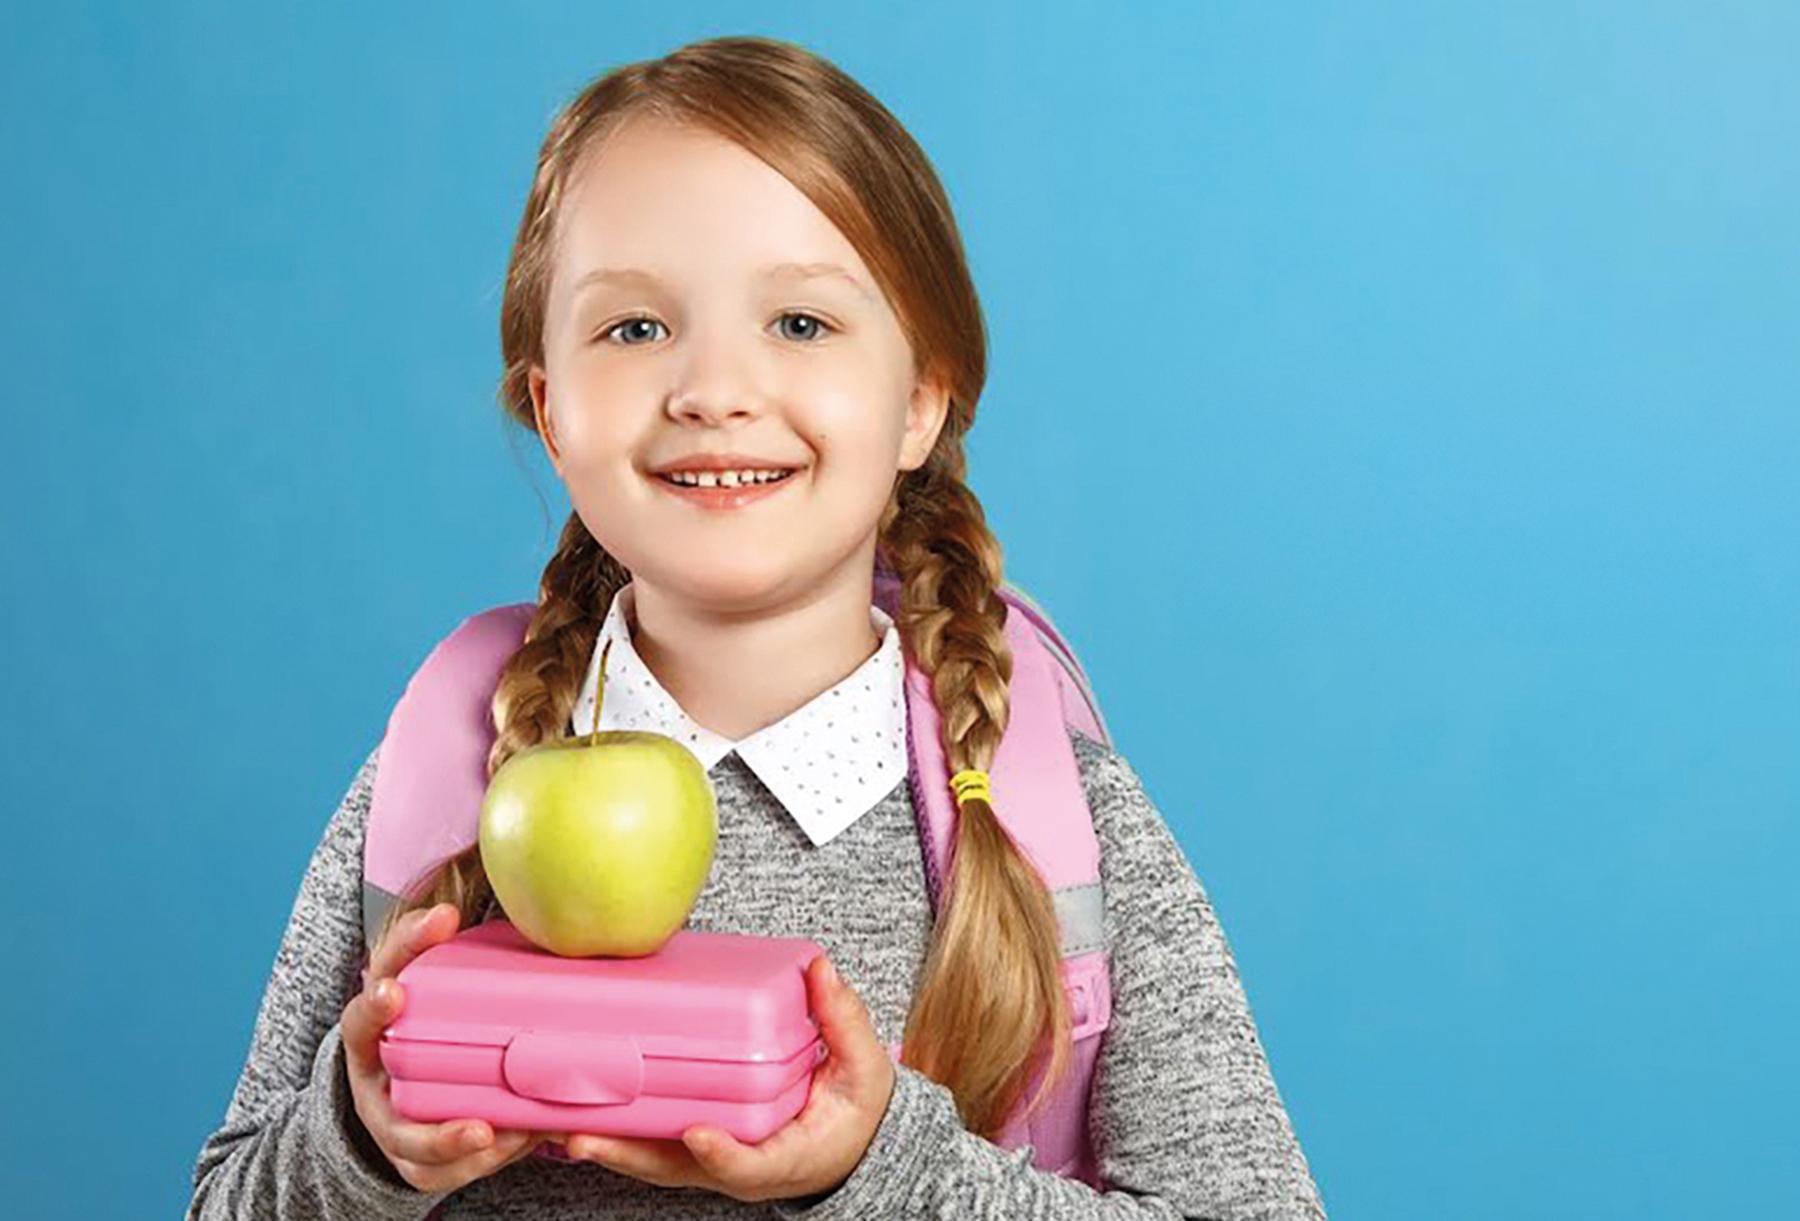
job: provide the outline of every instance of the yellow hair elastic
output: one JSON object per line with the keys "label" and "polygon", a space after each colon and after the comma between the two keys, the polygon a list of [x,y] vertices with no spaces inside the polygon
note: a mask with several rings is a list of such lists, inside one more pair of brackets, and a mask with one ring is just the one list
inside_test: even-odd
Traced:
{"label": "yellow hair elastic", "polygon": [[989,772],[977,769],[965,769],[952,776],[950,782],[956,794],[956,801],[959,806],[975,797],[992,804]]}

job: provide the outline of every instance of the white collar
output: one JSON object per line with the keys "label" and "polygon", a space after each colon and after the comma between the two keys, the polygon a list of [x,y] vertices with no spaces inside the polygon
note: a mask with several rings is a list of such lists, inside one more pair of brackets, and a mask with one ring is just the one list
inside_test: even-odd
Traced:
{"label": "white collar", "polygon": [[600,657],[607,642],[612,641],[600,730],[631,729],[663,733],[688,747],[708,771],[734,750],[789,812],[815,845],[824,845],[879,803],[905,776],[908,765],[903,653],[895,621],[880,607],[871,603],[871,623],[883,637],[877,650],[851,674],[788,715],[735,742],[694,722],[654,676],[633,647],[630,630],[636,625],[634,585],[629,582],[618,591],[599,632],[568,730],[573,735],[592,729]]}

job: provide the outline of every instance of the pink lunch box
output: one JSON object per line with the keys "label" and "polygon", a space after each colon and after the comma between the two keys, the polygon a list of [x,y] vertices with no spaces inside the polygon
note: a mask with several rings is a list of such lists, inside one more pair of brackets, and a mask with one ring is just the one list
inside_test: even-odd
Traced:
{"label": "pink lunch box", "polygon": [[397,1112],[422,1123],[479,1117],[499,1127],[675,1139],[697,1122],[718,1126],[745,1142],[758,1142],[803,1110],[815,1065],[827,1054],[807,1001],[804,968],[824,950],[811,940],[680,930],[655,954],[639,958],[566,958],[530,944],[506,919],[479,924],[420,954],[402,969],[403,1011],[386,1029],[379,1049]]}

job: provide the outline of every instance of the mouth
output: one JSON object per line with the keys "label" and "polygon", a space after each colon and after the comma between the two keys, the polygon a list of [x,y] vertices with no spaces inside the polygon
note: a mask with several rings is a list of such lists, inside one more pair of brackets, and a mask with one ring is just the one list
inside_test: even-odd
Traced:
{"label": "mouth", "polygon": [[808,468],[795,468],[763,482],[744,482],[731,487],[717,481],[716,475],[712,486],[696,483],[693,475],[684,476],[688,483],[668,474],[654,474],[649,477],[671,495],[694,506],[711,510],[731,510],[769,498],[797,481],[797,476]]}

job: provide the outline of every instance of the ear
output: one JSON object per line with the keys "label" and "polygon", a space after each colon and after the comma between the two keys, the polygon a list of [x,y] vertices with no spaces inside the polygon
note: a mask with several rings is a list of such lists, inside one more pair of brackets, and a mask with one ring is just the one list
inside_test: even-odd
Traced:
{"label": "ear", "polygon": [[554,432],[554,423],[548,403],[547,378],[542,368],[534,364],[528,372],[528,387],[532,401],[536,430],[559,477],[562,477],[562,462],[560,450]]}
{"label": "ear", "polygon": [[909,399],[905,432],[902,443],[899,470],[910,471],[922,466],[931,452],[946,419],[950,394],[948,389],[934,378],[920,378]]}

